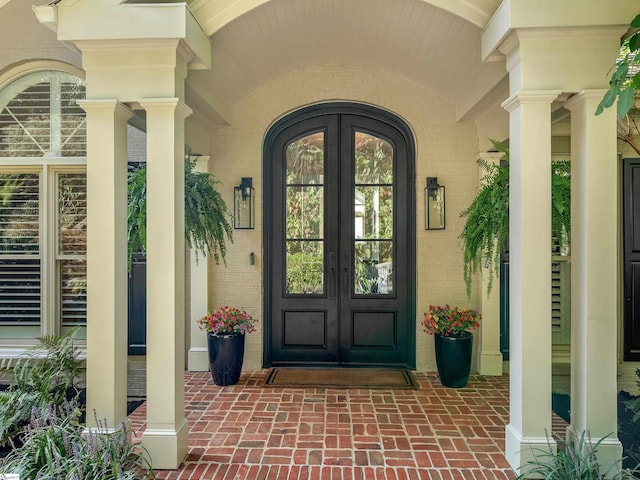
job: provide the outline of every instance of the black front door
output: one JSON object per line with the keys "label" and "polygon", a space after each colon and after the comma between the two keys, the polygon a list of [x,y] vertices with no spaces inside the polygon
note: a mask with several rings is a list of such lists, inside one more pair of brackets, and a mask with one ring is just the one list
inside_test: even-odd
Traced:
{"label": "black front door", "polygon": [[625,159],[623,165],[623,208],[624,230],[624,293],[625,297],[624,310],[624,361],[640,361],[640,159]]}
{"label": "black front door", "polygon": [[294,117],[271,133],[267,139],[265,154],[266,187],[265,240],[268,249],[265,284],[267,288],[265,343],[265,365],[292,365],[299,364],[415,366],[413,227],[409,219],[414,206],[411,177],[412,151],[407,133],[374,111],[333,106],[303,113],[301,119]]}

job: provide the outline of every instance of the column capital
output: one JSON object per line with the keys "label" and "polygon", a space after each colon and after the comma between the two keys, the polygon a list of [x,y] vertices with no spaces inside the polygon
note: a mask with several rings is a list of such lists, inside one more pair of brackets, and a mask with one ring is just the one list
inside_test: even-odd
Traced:
{"label": "column capital", "polygon": [[562,92],[559,90],[532,90],[528,91],[520,91],[512,95],[504,101],[501,105],[502,108],[510,112],[522,104],[528,104],[545,103],[549,104],[555,100]]}
{"label": "column capital", "polygon": [[87,99],[83,100],[79,100],[76,102],[86,113],[95,112],[113,112],[117,116],[127,119],[134,115],[133,110],[123,103],[116,99]]}
{"label": "column capital", "polygon": [[565,103],[564,106],[567,109],[571,111],[583,105],[590,103],[599,103],[602,99],[605,94],[608,90],[606,89],[587,89],[579,92],[570,97]]}
{"label": "column capital", "polygon": [[140,99],[139,103],[145,111],[175,110],[176,113],[184,119],[193,113],[192,109],[179,98],[173,97],[171,98],[148,98]]}
{"label": "column capital", "polygon": [[504,153],[500,152],[481,152],[477,154],[478,158],[479,158],[488,162],[493,163],[497,163],[504,157]]}

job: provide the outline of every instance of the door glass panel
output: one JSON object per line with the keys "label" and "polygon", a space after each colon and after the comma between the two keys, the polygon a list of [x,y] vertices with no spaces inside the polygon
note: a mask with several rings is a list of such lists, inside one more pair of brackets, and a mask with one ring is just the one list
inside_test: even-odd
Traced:
{"label": "door glass panel", "polygon": [[318,132],[299,139],[293,142],[287,146],[286,152],[287,184],[323,184],[324,172],[324,132]]}
{"label": "door glass panel", "polygon": [[323,225],[324,187],[310,186],[287,186],[287,209],[286,213],[287,239],[319,239],[323,238]]}
{"label": "door glass panel", "polygon": [[393,148],[390,143],[382,139],[363,132],[355,132],[355,184],[393,184]]}
{"label": "door glass panel", "polygon": [[324,291],[323,272],[323,241],[287,241],[286,268],[286,294],[322,294]]}
{"label": "door glass panel", "polygon": [[353,287],[355,294],[368,295],[374,294],[385,295],[393,294],[394,219],[393,160],[394,154],[392,145],[387,141],[364,132],[355,131],[355,140],[354,211],[354,283]]}
{"label": "door glass panel", "polygon": [[324,216],[325,188],[324,183],[325,155],[324,151],[325,137],[324,132],[318,132],[298,139],[288,145],[286,151],[286,176],[285,197],[286,211],[285,226],[286,258],[285,293],[295,295],[316,295],[325,293],[324,277]]}
{"label": "door glass panel", "polygon": [[389,241],[355,241],[355,272],[354,279],[355,283],[354,288],[356,294],[393,294],[393,242]]}
{"label": "door glass panel", "polygon": [[392,239],[393,235],[393,187],[387,186],[360,186],[355,189],[354,213],[355,217],[354,233],[356,239]]}

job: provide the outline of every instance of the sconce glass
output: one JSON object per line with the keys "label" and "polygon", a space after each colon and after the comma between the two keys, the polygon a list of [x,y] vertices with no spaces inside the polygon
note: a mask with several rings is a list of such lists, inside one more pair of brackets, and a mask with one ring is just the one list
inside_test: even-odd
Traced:
{"label": "sconce glass", "polygon": [[445,229],[445,187],[438,184],[438,180],[437,177],[426,177],[426,187],[424,191],[425,197],[425,230],[441,230]]}
{"label": "sconce glass", "polygon": [[242,177],[240,186],[234,186],[234,229],[255,229],[255,224],[254,212],[255,210],[255,193],[252,184],[252,177]]}

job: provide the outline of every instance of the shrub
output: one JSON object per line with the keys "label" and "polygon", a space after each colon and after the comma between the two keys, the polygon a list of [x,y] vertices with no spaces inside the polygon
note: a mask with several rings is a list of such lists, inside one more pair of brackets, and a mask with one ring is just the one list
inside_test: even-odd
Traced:
{"label": "shrub", "polygon": [[0,460],[0,472],[18,474],[22,480],[113,480],[156,479],[144,452],[139,445],[129,441],[130,433],[126,425],[114,433],[108,433],[107,429],[98,421],[98,429],[83,433],[83,428],[78,422],[78,411],[75,407],[75,402],[64,402],[61,407],[50,403],[46,409],[34,408],[29,423],[24,430],[22,447],[14,450],[5,458]]}
{"label": "shrub", "polygon": [[593,444],[587,432],[583,432],[577,442],[566,442],[558,441],[558,450],[555,454],[549,443],[548,450],[537,450],[538,454],[533,461],[528,462],[522,469],[523,473],[518,476],[517,480],[534,477],[552,480],[601,480],[605,478],[614,480],[635,479],[634,471],[627,469],[622,469],[620,465],[614,465],[603,473],[596,457],[598,448],[604,438]]}
{"label": "shrub", "polygon": [[9,389],[0,393],[0,446],[10,443],[11,439],[19,434],[23,426],[28,423],[34,407],[44,409],[50,404],[60,405],[66,400],[77,398],[79,392],[76,388],[76,383],[82,372],[82,363],[78,358],[78,351],[72,340],[78,330],[74,329],[64,336],[46,336],[38,337],[39,343],[31,349],[13,365],[9,363],[4,365],[4,370],[9,370],[13,367],[13,379]]}

